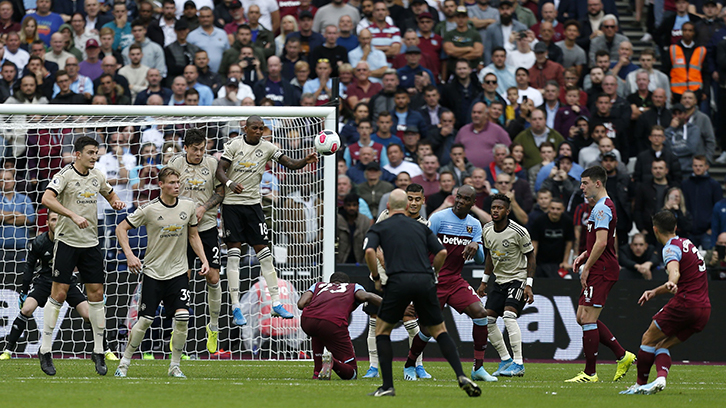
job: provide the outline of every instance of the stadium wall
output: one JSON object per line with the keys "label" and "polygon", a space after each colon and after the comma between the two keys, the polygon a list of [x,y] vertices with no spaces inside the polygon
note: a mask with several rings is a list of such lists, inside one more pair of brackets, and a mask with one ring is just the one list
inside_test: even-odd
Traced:
{"label": "stadium wall", "polygon": [[[535,279],[534,288],[535,302],[525,308],[519,320],[522,336],[524,357],[528,359],[550,359],[566,361],[584,359],[582,352],[582,331],[576,320],[576,311],[581,287],[579,281],[569,280]],[[612,289],[601,317],[625,348],[637,353],[642,335],[650,323],[654,314],[669,300],[669,296],[656,297],[641,307],[636,303],[643,292],[656,286],[657,282],[634,280],[621,280]],[[726,292],[726,282],[709,281],[709,289],[713,312],[706,329],[672,351],[673,361],[710,362],[726,362],[726,350],[710,346],[723,341],[723,328],[726,324],[726,298],[722,294]],[[454,310],[447,307],[444,313],[447,328],[459,345],[459,351],[462,359],[473,359],[472,321],[468,316],[459,314]],[[350,328],[356,353],[361,358],[367,358],[367,317],[360,307],[354,313]],[[360,283],[368,289],[373,288],[366,267],[339,265],[336,270],[349,274],[352,282]],[[408,347],[408,334],[401,324],[392,334],[395,357],[405,357]],[[484,269],[479,266],[465,266],[463,275],[476,289],[479,284]],[[428,346],[425,351],[425,357],[435,358],[442,357],[437,347]],[[605,361],[614,359],[608,348],[600,347],[600,360]],[[486,352],[486,358],[498,358],[496,351],[490,345]],[[499,327],[504,329],[503,322],[499,319]]]}

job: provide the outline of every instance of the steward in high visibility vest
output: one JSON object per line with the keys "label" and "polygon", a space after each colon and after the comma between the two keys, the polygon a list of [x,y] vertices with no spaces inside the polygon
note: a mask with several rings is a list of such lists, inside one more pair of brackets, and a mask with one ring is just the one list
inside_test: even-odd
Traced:
{"label": "steward in high visibility vest", "polygon": [[702,46],[697,47],[693,41],[693,36],[695,32],[693,24],[688,22],[683,24],[682,30],[683,36],[681,43],[669,46],[669,55],[671,67],[670,71],[671,91],[673,95],[673,103],[679,101],[681,96],[687,89],[696,92],[700,99],[701,90],[704,86],[704,79],[702,75],[702,70],[706,55],[706,49]]}

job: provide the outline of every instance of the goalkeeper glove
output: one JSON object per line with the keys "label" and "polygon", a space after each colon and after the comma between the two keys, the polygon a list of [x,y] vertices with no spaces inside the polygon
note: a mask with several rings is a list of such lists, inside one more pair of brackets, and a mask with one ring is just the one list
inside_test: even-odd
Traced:
{"label": "goalkeeper glove", "polygon": [[22,309],[25,301],[27,300],[28,295],[24,293],[21,293],[19,296],[18,301],[19,309]]}

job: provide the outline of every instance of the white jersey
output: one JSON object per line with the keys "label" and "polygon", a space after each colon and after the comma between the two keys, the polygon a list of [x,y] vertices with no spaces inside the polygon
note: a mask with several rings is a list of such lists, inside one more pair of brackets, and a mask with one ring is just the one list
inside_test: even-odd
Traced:
{"label": "white jersey", "polygon": [[229,141],[225,144],[221,159],[231,163],[227,173],[230,180],[243,186],[243,191],[239,194],[233,192],[230,188],[226,187],[223,205],[252,205],[261,203],[260,185],[266,164],[271,159],[277,161],[283,154],[278,147],[270,142],[261,139],[255,146],[246,142],[245,136],[241,135]]}
{"label": "white jersey", "polygon": [[[214,157],[205,154],[199,164],[194,164],[187,161],[186,154],[181,153],[172,157],[167,166],[180,172],[181,192],[181,196],[193,200],[197,206],[201,206],[212,197],[217,187],[221,184],[218,180],[215,175],[218,163]],[[217,217],[218,207],[214,206],[205,212],[203,217],[198,226],[200,231],[206,231],[217,227]]]}
{"label": "white jersey", "polygon": [[507,226],[503,231],[497,232],[494,227],[494,222],[487,223],[482,229],[482,239],[494,266],[493,273],[498,284],[503,284],[515,280],[524,281],[527,277],[527,259],[526,254],[530,253],[533,249],[531,239],[528,232],[525,228],[513,221],[509,220]]}

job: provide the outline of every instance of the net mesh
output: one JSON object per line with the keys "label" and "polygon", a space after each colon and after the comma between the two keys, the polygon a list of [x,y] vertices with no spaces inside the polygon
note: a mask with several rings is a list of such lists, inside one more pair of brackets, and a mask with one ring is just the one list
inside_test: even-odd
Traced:
{"label": "net mesh", "polygon": [[[208,139],[207,152],[219,158],[225,142],[243,127],[246,116],[235,117],[70,115],[5,115],[0,118],[0,131],[5,167],[14,173],[16,196],[25,195],[32,205],[24,210],[30,215],[26,223],[9,229],[7,223],[3,225],[3,263],[0,284],[0,341],[9,334],[13,320],[19,312],[17,299],[22,280],[21,263],[25,261],[27,240],[47,230],[45,210],[39,202],[51,177],[72,160],[73,142],[81,136],[91,136],[102,144],[97,166],[105,172],[109,180],[117,180],[114,189],[129,209],[116,213],[103,199],[99,200],[99,235],[105,256],[106,286],[107,343],[110,349],[119,352],[124,350],[130,329],[137,317],[136,308],[139,301],[139,277],[128,272],[123,254],[114,237],[115,226],[136,206],[160,194],[153,175],[175,154],[182,154],[182,142],[187,131],[192,128],[204,129]],[[281,300],[287,309],[295,314],[294,320],[269,317],[270,301],[254,250],[244,247],[240,268],[241,304],[249,325],[241,328],[232,323],[226,268],[226,249],[222,243],[221,285],[223,290],[219,348],[225,351],[211,356],[206,350],[206,325],[209,320],[206,281],[194,271],[189,285],[192,293],[190,328],[185,353],[193,358],[259,358],[288,359],[309,357],[311,347],[300,327],[300,314],[296,306],[299,295],[323,276],[323,201],[323,161],[293,172],[271,161],[261,185],[262,203],[279,280]],[[313,138],[323,127],[325,117],[299,117],[293,118],[263,117],[271,141],[280,146],[285,154],[295,159],[302,158],[313,149]],[[64,304],[54,335],[53,351],[71,357],[84,355],[92,352],[92,335],[89,326],[76,311]],[[168,356],[172,322],[158,314],[139,350],[159,358]],[[34,355],[39,349],[43,310],[39,306],[14,351],[18,355]],[[130,244],[136,253],[143,254],[147,240],[143,231],[131,230]],[[119,163],[129,172],[126,176]],[[10,182],[2,184],[7,191]]]}

